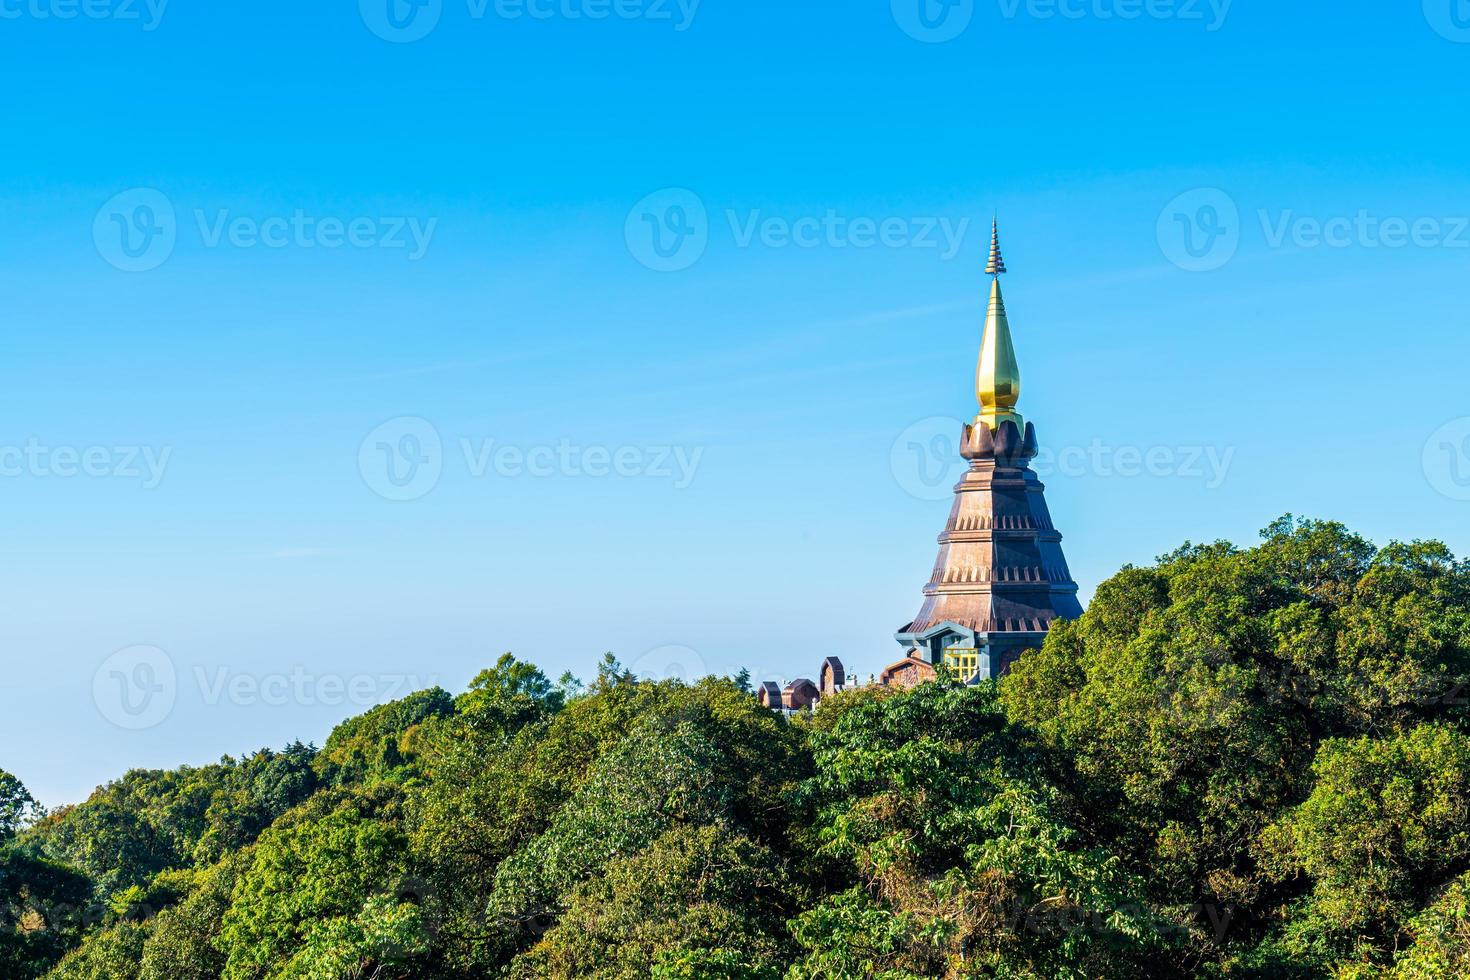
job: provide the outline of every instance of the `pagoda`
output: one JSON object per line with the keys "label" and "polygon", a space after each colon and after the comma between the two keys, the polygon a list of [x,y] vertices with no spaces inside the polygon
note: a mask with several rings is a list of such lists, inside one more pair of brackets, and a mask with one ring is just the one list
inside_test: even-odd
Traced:
{"label": "pagoda", "polygon": [[1077,619],[1083,611],[1044,497],[1044,486],[1029,465],[1037,453],[1036,428],[1016,411],[1021,388],[1020,373],[999,280],[1007,270],[1001,253],[997,227],[994,223],[987,272],[992,280],[976,378],[979,412],[972,423],[964,426],[959,454],[970,464],[957,486],[948,522],[939,538],[939,554],[918,615],[895,634],[907,657],[883,673],[903,686],[929,678],[942,663],[971,683],[1001,676],[1025,650],[1040,646],[1054,619]]}

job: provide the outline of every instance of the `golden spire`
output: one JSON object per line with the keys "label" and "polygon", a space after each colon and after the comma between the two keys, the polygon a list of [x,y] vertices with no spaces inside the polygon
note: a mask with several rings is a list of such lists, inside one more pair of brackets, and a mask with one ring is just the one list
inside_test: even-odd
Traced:
{"label": "golden spire", "polygon": [[999,245],[998,232],[998,219],[993,218],[992,235],[989,257],[986,269],[986,274],[994,276],[1007,272]]}
{"label": "golden spire", "polygon": [[1022,416],[1014,410],[1019,398],[1021,379],[998,277],[1007,271],[1000,251],[997,222],[993,222],[991,247],[986,271],[992,278],[986,321],[977,370],[976,390],[981,409],[976,422],[983,422],[994,432],[1004,420],[1012,421],[1023,433],[1025,424]]}

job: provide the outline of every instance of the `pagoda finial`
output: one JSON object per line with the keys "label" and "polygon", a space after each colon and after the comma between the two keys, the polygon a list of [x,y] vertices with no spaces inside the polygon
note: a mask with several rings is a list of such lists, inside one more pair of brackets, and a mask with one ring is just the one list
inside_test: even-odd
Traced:
{"label": "pagoda finial", "polygon": [[993,217],[991,246],[990,247],[989,258],[986,269],[986,273],[994,277],[1007,272],[1000,248],[998,233],[998,219]]}
{"label": "pagoda finial", "polygon": [[1012,421],[1022,434],[1025,428],[1024,418],[1015,410],[1020,395],[1021,379],[998,276],[1006,271],[998,240],[998,223],[993,222],[991,250],[986,272],[993,277],[991,286],[981,351],[977,368],[976,391],[981,408],[976,420],[995,432],[1004,421]]}

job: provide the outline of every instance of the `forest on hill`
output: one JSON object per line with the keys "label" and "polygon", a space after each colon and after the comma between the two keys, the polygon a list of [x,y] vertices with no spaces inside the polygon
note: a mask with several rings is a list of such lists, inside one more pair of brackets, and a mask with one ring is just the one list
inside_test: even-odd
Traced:
{"label": "forest on hill", "polygon": [[458,695],[430,689],[343,722],[319,748],[298,744],[196,768],[130,772],[78,805],[42,814],[16,779],[0,771],[0,976],[8,980],[458,980],[582,977],[675,980],[993,978],[1456,978],[1470,976],[1470,566],[1433,541],[1376,547],[1338,524],[1282,518],[1255,546],[1185,545],[1148,568],[1126,568],[1102,585],[1082,619],[1060,625],[1002,681],[966,688],[947,676],[909,691],[858,688],[791,719],[758,707],[745,675],[686,683],[638,680],[609,656],[586,687],[506,656]]}

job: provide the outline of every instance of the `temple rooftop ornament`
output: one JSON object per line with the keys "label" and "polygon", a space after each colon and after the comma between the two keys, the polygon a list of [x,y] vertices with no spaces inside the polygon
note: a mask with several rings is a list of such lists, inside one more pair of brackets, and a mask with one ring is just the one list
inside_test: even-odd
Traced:
{"label": "temple rooftop ornament", "polygon": [[1021,379],[999,280],[999,276],[1007,271],[1000,251],[997,221],[993,226],[990,253],[986,271],[992,278],[986,320],[976,374],[976,395],[981,408],[976,422],[983,421],[990,429],[997,430],[1001,421],[1011,420],[1020,430],[1024,428],[1024,418],[1014,411],[1020,395]]}
{"label": "temple rooftop ornament", "polygon": [[1000,250],[998,232],[998,218],[993,218],[992,235],[989,257],[986,269],[986,274],[996,276],[1007,272]]}
{"label": "temple rooftop ornament", "polygon": [[1054,620],[1078,618],[1082,608],[1044,498],[1044,487],[1028,462],[1038,454],[1035,428],[1016,411],[1020,393],[1020,373],[998,276],[1006,272],[995,223],[986,273],[993,277],[975,381],[979,413],[963,430],[959,454],[971,464],[957,486],[949,521],[939,538],[940,550],[919,615],[895,634],[908,656],[949,667],[969,682],[998,677],[1027,649],[1039,647]]}

